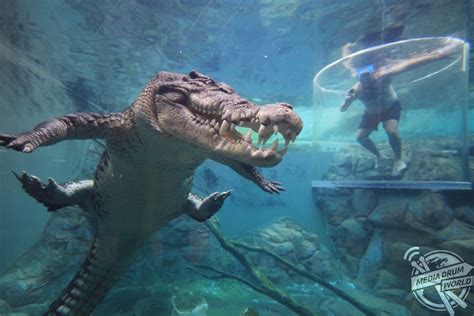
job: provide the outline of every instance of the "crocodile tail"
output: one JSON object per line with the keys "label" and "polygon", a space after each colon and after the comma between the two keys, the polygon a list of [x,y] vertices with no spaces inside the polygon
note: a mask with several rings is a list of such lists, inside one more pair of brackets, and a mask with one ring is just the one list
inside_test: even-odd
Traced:
{"label": "crocodile tail", "polygon": [[87,257],[76,274],[60,296],[49,306],[48,311],[43,315],[76,315],[80,316],[85,315],[90,315],[94,308],[98,305],[127,269],[134,256],[134,255],[140,244],[134,240],[124,240],[119,238],[113,237],[96,236]]}

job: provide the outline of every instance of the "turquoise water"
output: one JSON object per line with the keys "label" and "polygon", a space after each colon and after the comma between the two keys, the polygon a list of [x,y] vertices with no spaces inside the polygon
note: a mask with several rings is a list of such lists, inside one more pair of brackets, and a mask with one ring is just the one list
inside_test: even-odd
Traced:
{"label": "turquoise water", "polygon": [[[207,0],[59,1],[7,0],[0,2],[0,133],[16,134],[29,130],[42,121],[76,112],[119,112],[134,102],[146,83],[161,70],[185,74],[194,69],[235,89],[239,95],[257,105],[279,102],[290,103],[304,122],[304,128],[279,165],[261,170],[264,178],[281,182],[286,191],[271,195],[227,167],[209,160],[196,169],[192,191],[203,197],[217,191],[234,191],[214,218],[226,239],[264,248],[293,264],[291,268],[268,254],[237,248],[259,272],[256,276],[217,241],[208,227],[183,215],[152,236],[139,251],[129,269],[92,313],[96,315],[184,315],[182,309],[197,307],[193,315],[244,315],[258,315],[291,315],[302,314],[335,315],[361,315],[372,312],[393,315],[431,315],[435,311],[425,306],[427,301],[439,305],[444,314],[452,308],[459,315],[473,315],[474,297],[464,287],[452,290],[458,301],[427,286],[425,300],[411,288],[412,265],[403,255],[412,247],[420,247],[414,260],[433,251],[447,250],[474,266],[474,203],[471,191],[351,189],[313,189],[312,181],[346,181],[387,179],[394,161],[392,149],[382,128],[371,135],[384,156],[380,170],[374,170],[374,158],[357,143],[355,135],[364,107],[357,101],[346,114],[337,109],[354,80],[339,70],[328,77],[344,94],[321,93],[315,89],[313,79],[322,68],[341,58],[341,47],[355,41],[354,51],[396,41],[427,37],[455,37],[469,42],[472,6],[468,1],[329,1]],[[91,178],[103,147],[92,140],[72,140],[39,149],[27,156],[0,146],[0,314],[17,313],[41,315],[66,287],[86,256],[95,232],[95,222],[72,206],[52,213],[25,193],[11,171],[26,171],[43,179],[54,178],[58,183]],[[403,106],[399,129],[403,142],[403,155],[409,167],[402,176],[388,181],[438,181],[447,183],[472,181],[474,161],[465,152],[474,131],[468,92],[467,45],[456,52],[454,66],[415,84],[403,82],[438,71],[442,64],[433,63],[402,76],[394,84]],[[412,56],[432,50],[411,44],[403,47]],[[277,291],[291,297],[290,303],[274,298]],[[454,265],[459,260],[440,256]],[[225,273],[202,269],[204,265]],[[431,270],[440,268],[429,262]],[[387,58],[397,56],[393,50]]]}

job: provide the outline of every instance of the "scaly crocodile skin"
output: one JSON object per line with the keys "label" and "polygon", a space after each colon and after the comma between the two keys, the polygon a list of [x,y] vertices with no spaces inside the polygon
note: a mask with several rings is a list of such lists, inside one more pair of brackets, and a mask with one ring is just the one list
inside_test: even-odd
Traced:
{"label": "scaly crocodile skin", "polygon": [[[106,151],[98,165],[93,184],[93,209],[97,216],[99,227],[89,254],[79,270],[61,295],[49,307],[46,315],[88,315],[109,291],[128,267],[136,252],[148,237],[160,227],[185,212],[195,170],[205,159],[212,159],[227,165],[268,192],[277,193],[283,189],[278,182],[266,181],[255,166],[270,167],[279,164],[289,145],[302,130],[302,121],[287,103],[277,103],[259,107],[242,98],[229,86],[194,71],[188,75],[161,72],[149,82],[135,102],[121,113],[76,113],[42,123],[29,132],[18,135],[0,134],[0,146],[28,153],[41,146],[46,146],[68,139],[103,138],[106,142]],[[261,147],[273,133],[281,133],[286,143],[279,148],[277,140],[268,148]],[[250,132],[243,136],[235,129],[237,125],[248,128]],[[254,145],[251,136],[252,131],[258,134],[258,144]]]}

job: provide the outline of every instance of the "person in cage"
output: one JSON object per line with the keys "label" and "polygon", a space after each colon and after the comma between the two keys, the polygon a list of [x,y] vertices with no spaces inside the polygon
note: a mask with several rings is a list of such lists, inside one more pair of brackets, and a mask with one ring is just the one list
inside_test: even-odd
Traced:
{"label": "person in cage", "polygon": [[[369,137],[374,130],[378,130],[379,123],[382,123],[395,157],[394,163],[392,169],[392,176],[399,176],[407,166],[402,157],[402,141],[398,129],[402,107],[399,101],[398,96],[391,83],[395,76],[419,66],[445,58],[455,52],[456,45],[447,42],[442,48],[426,53],[415,55],[408,58],[399,60],[383,59],[372,62],[359,67],[354,66],[351,59],[346,60],[344,64],[359,81],[348,91],[344,101],[340,106],[340,112],[346,112],[354,100],[359,100],[363,103],[365,110],[360,123],[356,138],[359,143],[370,152],[375,155],[375,169],[378,169],[381,157],[376,145]],[[343,48],[343,55],[349,55],[353,43],[348,43]]]}

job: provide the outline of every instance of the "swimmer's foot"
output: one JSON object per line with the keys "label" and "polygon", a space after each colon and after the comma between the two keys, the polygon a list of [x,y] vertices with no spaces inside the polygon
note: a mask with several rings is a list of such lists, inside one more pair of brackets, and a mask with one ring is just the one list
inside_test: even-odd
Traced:
{"label": "swimmer's foot", "polygon": [[401,160],[397,160],[396,162],[395,160],[392,170],[392,176],[397,176],[401,175],[402,171],[406,169],[407,167],[407,165]]}
{"label": "swimmer's foot", "polygon": [[382,161],[387,158],[386,157],[382,155],[381,155],[377,157],[376,156],[374,163],[374,169],[378,171],[380,171],[381,168],[382,170]]}
{"label": "swimmer's foot", "polygon": [[374,163],[374,168],[375,170],[379,170],[380,167],[381,157],[376,157]]}

